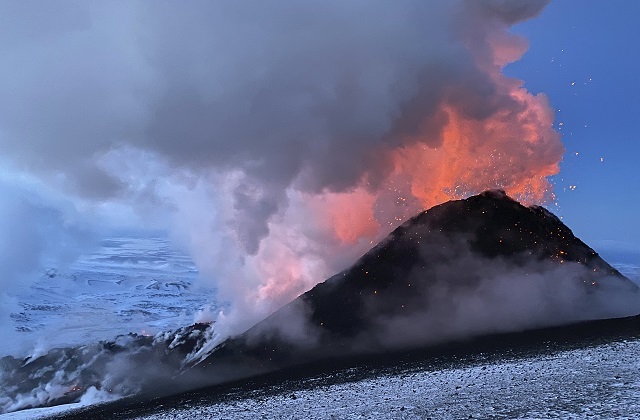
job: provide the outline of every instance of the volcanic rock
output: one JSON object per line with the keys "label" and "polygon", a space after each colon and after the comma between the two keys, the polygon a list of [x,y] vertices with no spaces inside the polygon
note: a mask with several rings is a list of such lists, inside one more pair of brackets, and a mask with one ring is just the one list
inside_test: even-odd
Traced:
{"label": "volcanic rock", "polygon": [[592,249],[574,235],[560,219],[541,206],[526,207],[510,198],[502,190],[492,190],[463,200],[451,201],[422,212],[401,225],[348,269],[319,284],[247,331],[220,344],[197,368],[210,370],[214,378],[220,369],[233,376],[243,376],[252,372],[273,370],[287,365],[357,353],[380,352],[399,348],[416,347],[491,333],[510,332],[573,323],[590,319],[621,317],[638,314],[638,287],[606,262]]}

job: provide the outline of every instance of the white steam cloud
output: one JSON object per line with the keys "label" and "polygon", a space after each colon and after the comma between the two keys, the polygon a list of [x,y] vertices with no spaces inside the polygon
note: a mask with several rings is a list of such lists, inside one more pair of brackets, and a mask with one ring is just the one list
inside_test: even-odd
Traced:
{"label": "white steam cloud", "polygon": [[[5,162],[44,181],[49,187],[73,197],[83,215],[119,210],[110,220],[130,225],[138,221],[171,229],[174,238],[190,251],[204,278],[216,283],[222,300],[232,301],[235,312],[226,318],[228,332],[237,332],[349,263],[394,226],[420,208],[472,192],[500,187],[522,198],[538,201],[550,197],[547,177],[556,173],[564,149],[552,128],[553,114],[544,96],[527,93],[521,81],[504,77],[501,68],[523,55],[527,42],[508,31],[513,24],[537,16],[546,1],[406,1],[392,2],[209,2],[117,2],[75,1],[60,3],[4,2],[0,6],[0,152]],[[19,264],[3,262],[1,285],[18,280],[17,266],[35,267],[38,255],[47,255],[55,235],[37,230],[57,215],[35,207],[20,215],[32,217],[33,235],[20,236],[20,243],[28,248]],[[0,244],[13,242],[11,230],[0,232]],[[13,213],[4,213],[3,222],[15,225]]]}
{"label": "white steam cloud", "polygon": [[72,204],[49,193],[38,184],[24,179],[12,179],[0,176],[0,329],[4,338],[2,349],[5,354],[26,350],[24,346],[31,345],[26,341],[22,342],[20,334],[16,334],[11,316],[23,311],[15,295],[25,286],[42,276],[46,269],[53,267],[63,268],[77,258],[81,253],[94,246],[95,234],[87,224],[82,222],[73,208]]}

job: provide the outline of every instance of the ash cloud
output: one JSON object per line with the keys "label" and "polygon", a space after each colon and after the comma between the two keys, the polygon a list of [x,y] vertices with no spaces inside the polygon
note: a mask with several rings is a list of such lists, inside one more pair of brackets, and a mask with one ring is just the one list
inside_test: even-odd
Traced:
{"label": "ash cloud", "polygon": [[[551,195],[547,177],[556,173],[564,149],[552,128],[553,114],[544,97],[527,92],[520,81],[503,76],[501,69],[524,54],[526,42],[508,31],[511,24],[537,16],[546,2],[495,1],[477,3],[464,1],[342,2],[273,2],[266,5],[249,2],[196,2],[187,7],[178,3],[110,2],[67,2],[55,5],[8,3],[0,6],[0,78],[0,152],[7,160],[69,194],[97,204],[115,202],[172,229],[175,240],[189,249],[203,276],[218,285],[221,300],[231,301],[237,309],[233,329],[236,333],[347,264],[407,216],[424,207],[489,188],[505,188],[511,193],[538,202]],[[350,214],[363,215],[354,222]]]}
{"label": "ash cloud", "polygon": [[42,188],[38,183],[9,179],[0,174],[0,329],[5,340],[2,349],[5,354],[23,352],[29,346],[33,345],[15,329],[12,316],[24,312],[17,297],[22,288],[44,275],[46,270],[53,268],[62,269],[74,261],[83,252],[96,245],[96,234],[78,215],[71,203]]}
{"label": "ash cloud", "polygon": [[77,223],[60,208],[60,204],[47,199],[37,192],[24,189],[0,181],[0,219],[2,226],[0,240],[0,280],[5,292],[18,285],[22,276],[40,275],[42,270],[48,266],[62,265],[74,261],[80,251],[91,244],[91,234],[87,231],[87,227]]}

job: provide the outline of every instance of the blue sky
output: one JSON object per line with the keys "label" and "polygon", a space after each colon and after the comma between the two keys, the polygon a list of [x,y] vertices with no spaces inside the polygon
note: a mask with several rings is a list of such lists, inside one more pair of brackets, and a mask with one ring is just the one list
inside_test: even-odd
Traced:
{"label": "blue sky", "polygon": [[555,179],[559,207],[555,211],[563,216],[564,222],[583,240],[600,244],[605,240],[624,242],[629,246],[640,248],[640,224],[638,220],[640,168],[638,161],[640,154],[640,144],[637,139],[640,132],[640,57],[637,51],[637,44],[640,39],[640,1],[623,1],[611,2],[554,0],[546,7],[538,18],[523,23],[514,28],[514,32],[523,34],[531,45],[523,59],[509,66],[506,71],[510,75],[523,79],[527,88],[533,92],[545,92],[556,112],[556,126],[563,135],[562,140],[567,150],[560,173]]}

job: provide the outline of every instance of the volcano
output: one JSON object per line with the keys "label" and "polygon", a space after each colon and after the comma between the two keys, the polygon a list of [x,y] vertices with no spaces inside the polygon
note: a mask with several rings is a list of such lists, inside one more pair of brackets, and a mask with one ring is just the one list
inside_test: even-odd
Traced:
{"label": "volcano", "polygon": [[527,207],[510,198],[501,190],[491,190],[463,200],[451,201],[422,212],[401,225],[348,269],[319,284],[244,333],[223,342],[196,363],[196,368],[206,370],[214,377],[222,373],[240,376],[324,358],[338,358],[350,354],[373,353],[426,346],[488,334],[528,330],[589,320],[635,315],[639,312],[637,286],[606,262],[591,248],[575,236],[559,218],[540,206]]}
{"label": "volcano", "polygon": [[[345,360],[362,355],[395,354],[399,351],[427,349],[446,343],[461,343],[481,337],[497,336],[554,327],[559,328],[545,340],[569,337],[577,331],[583,335],[605,335],[617,328],[625,335],[640,332],[640,321],[639,288],[600,257],[553,214],[539,206],[527,207],[510,198],[502,190],[492,190],[461,200],[451,201],[422,212],[401,225],[348,269],[337,274],[300,296],[242,334],[215,343],[215,325],[199,324],[150,337],[131,334],[112,342],[72,349],[56,349],[38,358],[16,359],[8,356],[2,359],[3,389],[10,390],[5,406],[15,409],[77,401],[85,391],[103,392],[166,394],[318,362]],[[614,318],[622,320],[596,326],[589,321]],[[571,329],[570,324],[588,326]]]}

